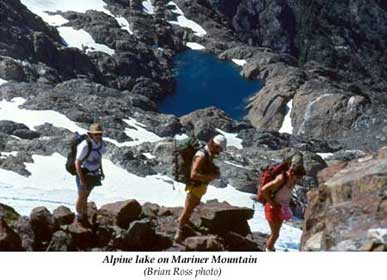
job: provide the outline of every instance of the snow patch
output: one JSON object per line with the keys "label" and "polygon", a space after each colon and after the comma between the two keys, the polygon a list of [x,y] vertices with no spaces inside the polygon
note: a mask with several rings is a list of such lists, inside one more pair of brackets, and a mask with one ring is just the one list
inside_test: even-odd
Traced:
{"label": "snow patch", "polygon": [[116,20],[121,27],[121,29],[125,30],[130,34],[131,34],[132,36],[133,32],[130,28],[129,22],[124,17],[118,16],[114,18],[116,19]]}
{"label": "snow patch", "polygon": [[232,146],[233,146],[238,149],[243,149],[243,148],[242,144],[243,140],[237,137],[237,133],[228,133],[220,129],[216,129],[217,131],[223,135],[224,135],[227,140],[227,147]]}
{"label": "snow patch", "polygon": [[319,155],[323,160],[324,158],[324,160],[329,158],[333,156],[333,153],[317,153],[317,155]]}
{"label": "snow patch", "polygon": [[[18,97],[8,101],[4,100],[0,101],[0,120],[8,120],[24,124],[31,130],[35,130],[35,127],[47,123],[49,123],[56,127],[68,129],[73,132],[77,132],[83,134],[87,132],[87,130],[82,128],[62,114],[51,110],[27,110],[18,107],[27,101],[23,98]],[[119,147],[126,146],[134,146],[146,142],[155,142],[163,139],[153,133],[146,130],[144,125],[138,122],[132,118],[128,120],[123,120],[132,127],[125,130],[125,133],[135,141],[120,143],[113,139],[104,136],[104,141],[109,142]]]}
{"label": "snow patch", "polygon": [[240,66],[244,66],[247,62],[246,60],[242,59],[232,59],[232,61],[236,64]]}
{"label": "snow patch", "polygon": [[0,79],[0,85],[7,83],[8,81],[1,78]]}
{"label": "snow patch", "polygon": [[187,42],[186,45],[189,48],[195,50],[202,50],[206,48],[202,45],[198,43],[192,42]]}
{"label": "snow patch", "polygon": [[292,99],[287,103],[286,108],[287,106],[287,113],[284,119],[282,126],[279,131],[280,133],[284,133],[293,134],[293,127],[291,121],[291,115],[293,99]]}
{"label": "snow patch", "polygon": [[249,169],[244,166],[237,164],[234,163],[229,161],[224,161],[225,164],[226,162],[226,164],[234,166],[240,168],[247,169]]}
{"label": "snow patch", "polygon": [[133,34],[129,27],[129,24],[126,19],[120,16],[114,16],[110,11],[105,8],[106,4],[103,0],[57,0],[53,1],[47,0],[21,0],[22,4],[23,4],[33,13],[39,16],[47,23],[52,26],[58,27],[63,25],[69,22],[69,21],[60,15],[54,13],[72,11],[80,13],[84,13],[89,10],[93,10],[97,11],[102,12],[112,17],[114,17],[123,30],[129,31],[129,34]]}
{"label": "snow patch", "polygon": [[14,151],[10,152],[0,152],[0,159],[5,159],[10,156],[17,156],[18,152],[17,151]]}
{"label": "snow patch", "polygon": [[72,11],[80,13],[84,13],[88,10],[94,10],[104,12],[110,15],[112,14],[105,8],[106,4],[103,0],[81,0],[83,1],[75,0],[57,0],[53,1],[49,0],[21,0],[22,3],[31,11],[36,14],[41,13],[45,13],[50,12],[54,13],[58,11],[66,12],[67,11]]}
{"label": "snow patch", "polygon": [[144,1],[142,2],[143,10],[144,12],[148,14],[154,14],[154,7],[152,3],[151,4],[151,0],[146,0],[148,1]]}
{"label": "snow patch", "polygon": [[112,55],[116,52],[112,49],[105,45],[101,44],[95,42],[91,35],[84,30],[83,29],[77,30],[71,27],[59,27],[58,30],[60,35],[66,42],[69,47],[75,47],[81,50],[86,48],[86,52],[94,51],[98,51],[106,53]]}
{"label": "snow patch", "polygon": [[24,124],[31,130],[35,130],[36,126],[42,125],[45,123],[50,123],[57,127],[65,128],[73,132],[77,131],[83,133],[87,131],[78,126],[72,121],[65,116],[57,112],[50,110],[27,110],[18,107],[23,104],[27,101],[23,98],[18,97],[8,101],[4,100],[0,101],[0,120],[7,120],[15,122]]}
{"label": "snow patch", "polygon": [[150,153],[143,153],[144,156],[148,158],[146,159],[152,159],[157,158],[155,156]]}
{"label": "snow patch", "polygon": [[179,25],[179,26],[191,29],[197,36],[201,37],[207,34],[207,33],[200,25],[193,21],[188,19],[185,17],[183,12],[177,5],[177,4],[171,1],[166,5],[169,5],[174,6],[174,11],[177,15],[178,13],[177,20],[178,21],[169,21],[169,23]]}
{"label": "snow patch", "polygon": [[188,138],[189,136],[185,134],[176,134],[174,138],[177,140],[183,140]]}
{"label": "snow patch", "polygon": [[125,122],[133,128],[127,128],[125,129],[125,133],[135,141],[130,142],[130,146],[137,145],[146,142],[156,142],[162,140],[162,138],[155,134],[145,129],[146,127],[145,125],[137,121],[133,118],[129,118],[128,120],[122,120]]}

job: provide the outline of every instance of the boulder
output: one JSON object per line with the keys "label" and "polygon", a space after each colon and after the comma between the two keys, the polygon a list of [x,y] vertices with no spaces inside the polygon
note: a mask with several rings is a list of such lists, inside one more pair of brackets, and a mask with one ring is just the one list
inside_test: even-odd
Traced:
{"label": "boulder", "polygon": [[159,211],[160,207],[159,205],[147,202],[142,207],[142,211],[143,215],[147,216],[148,217],[156,217]]}
{"label": "boulder", "polygon": [[0,215],[8,225],[12,225],[14,223],[19,219],[20,215],[11,207],[7,205],[0,203]]}
{"label": "boulder", "polygon": [[246,237],[240,235],[234,232],[231,232],[231,231],[226,234],[221,237],[223,237],[226,250],[231,251],[263,251],[261,250],[263,249],[259,250],[258,245],[257,243],[250,239]]}
{"label": "boulder", "polygon": [[266,242],[268,238],[268,234],[266,234],[259,232],[252,232],[251,235],[246,236],[253,240],[256,244],[257,242],[258,250],[263,251],[265,250],[266,246]]}
{"label": "boulder", "polygon": [[0,122],[0,132],[6,134],[11,135],[15,135],[14,132],[16,131],[25,130],[29,130],[28,127],[23,124],[17,123],[12,121],[2,120]]}
{"label": "boulder", "polygon": [[119,249],[126,251],[147,251],[152,250],[157,241],[156,235],[151,223],[149,220],[145,219],[146,220],[135,221],[131,223],[128,229],[124,232],[119,240],[115,240],[115,246]]}
{"label": "boulder", "polygon": [[61,231],[56,231],[53,235],[51,241],[47,247],[47,251],[75,251],[75,247],[73,238],[70,234],[60,230]]}
{"label": "boulder", "polygon": [[29,130],[30,129],[17,129],[12,133],[16,136],[22,139],[29,139],[29,140],[33,139],[41,137],[40,136],[40,134],[38,132]]}
{"label": "boulder", "polygon": [[201,220],[201,226],[208,228],[209,232],[222,235],[230,231],[235,232],[245,237],[250,232],[250,228],[247,221],[253,217],[254,212],[252,209],[232,206],[225,202],[222,203],[208,203],[198,209],[198,215]]}
{"label": "boulder", "polygon": [[43,249],[50,240],[54,231],[55,226],[53,217],[46,207],[36,207],[32,209],[30,216],[30,223],[35,236],[35,245],[41,244],[41,249]]}
{"label": "boulder", "polygon": [[5,221],[3,217],[0,217],[0,251],[21,251],[22,249],[22,243],[20,238],[19,235],[12,230]]}
{"label": "boulder", "polygon": [[212,137],[219,133],[214,129],[217,128],[227,132],[233,132],[244,125],[248,128],[248,124],[241,124],[232,119],[228,116],[221,110],[214,107],[210,107],[203,109],[197,110],[189,114],[180,117],[180,121],[185,130],[189,131],[195,135],[199,139],[204,141],[208,141]]}
{"label": "boulder", "polygon": [[[86,250],[92,248],[96,245],[97,241],[95,233],[89,228],[87,228],[82,226],[78,223],[72,223],[71,225],[67,226],[65,226],[64,230],[70,234],[73,241],[72,245],[73,244],[77,250]],[[67,245],[68,240],[70,240],[68,236],[65,237],[61,236]]]}
{"label": "boulder", "polygon": [[8,58],[4,59],[0,59],[0,77],[6,80],[12,80],[20,82],[20,81],[24,81],[25,77],[25,74],[23,68],[20,64],[13,60]]}
{"label": "boulder", "polygon": [[222,243],[222,239],[214,235],[209,235],[207,236],[200,236],[190,237],[186,239],[185,238],[184,244],[186,248],[187,251],[223,251],[224,247]]}
{"label": "boulder", "polygon": [[97,219],[98,223],[103,224],[113,224],[118,226],[126,230],[131,222],[138,218],[142,211],[141,205],[134,199],[129,199],[131,200],[121,201],[104,205],[99,209]]}
{"label": "boulder", "polygon": [[21,215],[14,225],[14,228],[20,237],[22,242],[22,246],[24,250],[29,251],[41,250],[39,243],[35,241],[35,234],[32,228],[29,218]]}
{"label": "boulder", "polygon": [[68,207],[62,206],[60,206],[54,210],[53,213],[53,217],[56,227],[58,227],[62,225],[66,225],[70,224],[74,221],[75,215]]}

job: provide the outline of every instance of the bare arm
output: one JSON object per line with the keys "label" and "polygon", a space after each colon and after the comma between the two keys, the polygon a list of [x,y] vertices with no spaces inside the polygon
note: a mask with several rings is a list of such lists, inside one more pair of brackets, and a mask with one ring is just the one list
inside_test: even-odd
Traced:
{"label": "bare arm", "polygon": [[199,173],[199,169],[204,160],[205,160],[204,157],[202,157],[198,156],[194,158],[191,169],[191,179],[194,180],[200,181],[206,183],[211,181],[215,179],[219,175],[215,174],[210,174],[208,175]]}
{"label": "bare arm", "polygon": [[272,202],[271,199],[271,193],[279,190],[284,183],[285,183],[285,179],[283,174],[279,174],[275,179],[269,182],[262,187],[262,196],[264,197],[265,201]]}
{"label": "bare arm", "polygon": [[78,175],[80,179],[80,183],[82,186],[86,186],[87,185],[86,180],[85,174],[82,172],[81,165],[81,161],[79,160],[75,160],[75,164],[76,172]]}

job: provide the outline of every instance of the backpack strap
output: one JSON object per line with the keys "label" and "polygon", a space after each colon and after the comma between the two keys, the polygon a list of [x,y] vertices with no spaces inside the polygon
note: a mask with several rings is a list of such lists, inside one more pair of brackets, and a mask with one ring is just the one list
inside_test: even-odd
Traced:
{"label": "backpack strap", "polygon": [[82,163],[89,157],[92,150],[92,143],[90,139],[88,138],[84,139],[86,140],[88,149],[86,156],[81,160],[81,164]]}

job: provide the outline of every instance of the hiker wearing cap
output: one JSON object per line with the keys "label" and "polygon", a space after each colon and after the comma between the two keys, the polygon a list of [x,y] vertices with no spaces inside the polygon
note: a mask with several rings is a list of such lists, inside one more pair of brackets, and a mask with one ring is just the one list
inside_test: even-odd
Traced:
{"label": "hiker wearing cap", "polygon": [[195,207],[200,204],[202,196],[206,193],[209,182],[219,177],[220,175],[219,170],[212,161],[214,157],[226,149],[227,143],[226,138],[222,135],[219,134],[212,138],[203,148],[196,152],[192,161],[191,172],[190,174],[191,182],[187,184],[185,189],[187,193],[183,210],[178,221],[179,226],[175,236],[175,242],[181,242],[184,238],[184,230]]}
{"label": "hiker wearing cap", "polygon": [[289,167],[284,172],[276,176],[273,180],[262,186],[262,193],[265,203],[264,207],[265,211],[265,217],[269,224],[271,231],[266,244],[266,251],[275,251],[274,245],[278,238],[283,221],[292,219],[292,213],[289,206],[292,195],[292,191],[297,181],[302,178],[305,174],[303,163],[303,158],[301,153],[297,153],[293,156]]}
{"label": "hiker wearing cap", "polygon": [[103,132],[102,125],[95,123],[90,125],[87,138],[80,143],[77,147],[76,159],[75,160],[76,178],[76,182],[78,189],[78,198],[76,202],[77,221],[81,224],[88,224],[87,215],[87,200],[91,192],[95,186],[101,186],[101,180],[104,176],[102,169],[102,154],[104,153],[105,147],[104,143],[102,139]]}

